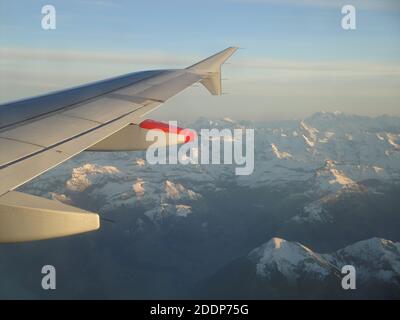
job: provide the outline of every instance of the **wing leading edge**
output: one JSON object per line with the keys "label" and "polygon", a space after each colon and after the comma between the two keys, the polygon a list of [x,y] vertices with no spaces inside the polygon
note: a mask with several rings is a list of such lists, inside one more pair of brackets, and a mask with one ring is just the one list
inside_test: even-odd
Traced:
{"label": "wing leading edge", "polygon": [[[109,151],[110,143],[118,137],[126,138],[126,134],[118,134],[124,132],[132,133],[139,132],[145,115],[158,107],[164,102],[197,82],[201,82],[213,95],[221,95],[221,66],[238,48],[230,47],[185,69],[149,71],[134,73],[86,85],[0,106],[0,243],[38,240],[58,237],[96,230],[100,227],[98,215],[54,201],[20,193],[12,190],[83,151],[106,145],[99,142],[105,141]],[[121,146],[126,145],[132,151],[132,146],[143,145],[137,142],[131,143],[125,141],[114,150],[121,150]],[[137,134],[131,139],[140,139],[144,134]]]}

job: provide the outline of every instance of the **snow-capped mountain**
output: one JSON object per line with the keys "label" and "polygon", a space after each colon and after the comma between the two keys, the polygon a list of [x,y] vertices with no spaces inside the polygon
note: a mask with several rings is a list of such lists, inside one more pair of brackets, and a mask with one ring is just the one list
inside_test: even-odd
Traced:
{"label": "snow-capped mountain", "polygon": [[[323,298],[342,297],[343,291],[340,285],[341,266],[352,263],[357,268],[361,297],[399,298],[398,274],[399,244],[371,237],[400,240],[399,197],[400,150],[400,119],[388,117],[369,118],[336,113],[318,113],[306,119],[265,123],[224,119],[201,119],[191,124],[178,124],[196,129],[255,129],[255,166],[253,174],[246,176],[235,176],[235,165],[170,164],[166,165],[152,165],[147,162],[145,152],[100,153],[84,152],[23,186],[21,191],[43,196],[99,213],[104,220],[101,230],[96,232],[25,247],[30,253],[15,255],[15,247],[11,248],[6,260],[16,262],[3,270],[6,275],[18,265],[25,271],[25,265],[32,265],[31,257],[37,255],[35,267],[48,263],[48,252],[52,252],[52,258],[59,266],[68,268],[86,259],[95,263],[83,269],[79,277],[71,281],[70,292],[76,293],[76,288],[101,294],[96,283],[106,280],[109,292],[121,292],[121,298],[142,298],[154,288],[160,288],[160,297],[175,298],[177,282],[186,290],[215,274],[203,289],[193,290],[203,294],[201,298]],[[121,276],[108,281],[110,272]],[[259,246],[276,235],[291,241],[276,238]],[[90,279],[85,286],[81,288],[82,279]],[[371,240],[355,243],[363,238]],[[371,289],[362,291],[363,285]]]}
{"label": "snow-capped mountain", "polygon": [[342,170],[338,170],[333,160],[327,160],[324,166],[316,170],[313,179],[311,179],[312,187],[305,193],[312,198],[316,198],[316,200],[310,202],[304,206],[302,213],[293,217],[292,221],[303,223],[331,223],[334,218],[328,211],[326,207],[328,203],[333,203],[345,195],[368,192],[368,189],[364,186],[354,181],[345,174]]}
{"label": "snow-capped mountain", "polygon": [[[230,263],[218,271],[199,286],[200,296],[208,296],[213,298],[278,299],[286,298],[291,299],[343,299],[363,298],[396,299],[400,298],[400,272],[399,268],[400,250],[400,244],[380,238],[373,238],[355,243],[335,252],[327,254],[318,253],[297,242],[293,242],[278,238],[273,238],[264,244],[252,250],[249,254]],[[343,290],[342,281],[347,272],[343,275],[341,271],[344,265],[352,265],[355,269],[355,290]]]}
{"label": "snow-capped mountain", "polygon": [[[267,150],[264,154],[264,158],[274,161],[286,170],[287,176],[292,179],[296,177],[290,171],[303,171],[303,178],[307,178],[307,173],[313,175],[316,169],[323,167],[328,161],[335,164],[337,170],[344,172],[347,177],[354,181],[374,178],[381,179],[398,177],[400,155],[392,140],[399,141],[400,121],[391,121],[391,125],[385,128],[381,122],[387,123],[380,118],[373,119],[341,114],[332,114],[320,113],[302,121],[287,123],[285,127],[279,123],[271,127],[262,128],[262,138]],[[291,156],[281,158],[267,149],[272,144],[281,151]],[[261,167],[258,172],[266,172],[265,167]],[[262,152],[263,148],[257,150]]]}
{"label": "snow-capped mountain", "polygon": [[[186,217],[192,212],[191,203],[202,199],[200,194],[186,187],[175,179],[174,174],[175,170],[171,167],[171,172],[160,170],[152,170],[142,158],[128,159],[126,154],[122,154],[107,165],[100,164],[109,159],[102,159],[95,164],[92,159],[100,154],[86,154],[82,156],[88,163],[75,167],[75,159],[68,163],[68,171],[72,172],[69,177],[64,173],[59,175],[65,168],[56,169],[43,177],[38,179],[40,183],[34,182],[27,187],[27,191],[37,194],[43,194],[64,203],[73,204],[79,201],[83,195],[86,200],[96,202],[97,207],[91,210],[99,210],[103,212],[113,211],[119,208],[126,208],[139,206],[146,209],[145,215],[156,222],[168,216],[175,215],[179,217]],[[192,174],[189,179],[197,179]],[[184,180],[184,176],[180,175],[180,180]],[[201,177],[203,181],[207,181],[205,177]],[[161,165],[158,169],[164,169]]]}
{"label": "snow-capped mountain", "polygon": [[319,254],[300,244],[301,243],[291,242],[278,238],[273,238],[268,242],[250,252],[248,256],[251,261],[253,261],[256,267],[256,274],[261,277],[270,279],[278,272],[290,281],[295,281],[301,277],[307,276],[322,280],[332,274],[338,274],[338,269]]}
{"label": "snow-capped mountain", "polygon": [[328,254],[321,254],[317,253],[297,242],[292,242],[277,238],[274,238],[263,245],[255,249],[249,253],[248,257],[254,264],[256,273],[259,277],[268,278],[273,274],[279,273],[289,280],[296,280],[300,278],[309,277],[322,280],[331,274],[339,275],[343,266],[347,265],[351,265],[355,267],[357,275],[357,279],[361,284],[376,280],[394,285],[400,289],[400,243],[396,243],[389,240],[378,238],[374,238],[358,242],[332,253]]}
{"label": "snow-capped mountain", "polygon": [[331,254],[323,255],[330,262],[340,268],[345,265],[354,265],[356,268],[359,281],[366,283],[372,280],[392,284],[398,287],[400,293],[400,243],[380,238],[374,238],[358,242],[348,246]]}
{"label": "snow-capped mountain", "polygon": [[331,222],[334,218],[326,212],[326,205],[347,194],[368,192],[365,181],[376,180],[387,182],[393,182],[399,179],[400,167],[400,118],[384,116],[375,118],[348,115],[341,113],[327,113],[321,112],[303,120],[299,120],[265,123],[246,121],[235,121],[229,118],[219,119],[209,119],[201,118],[192,124],[184,124],[198,131],[202,129],[255,129],[255,168],[253,174],[246,176],[235,176],[234,165],[169,164],[165,165],[151,165],[147,163],[144,152],[120,153],[84,153],[24,186],[25,191],[54,198],[73,205],[81,193],[96,202],[96,209],[103,212],[125,207],[142,206],[148,212],[147,216],[157,220],[166,216],[187,217],[192,211],[193,204],[201,202],[205,193],[212,191],[228,192],[234,186],[245,188],[284,188],[300,182],[304,195],[310,200],[304,205],[303,212],[292,218],[293,222]]}

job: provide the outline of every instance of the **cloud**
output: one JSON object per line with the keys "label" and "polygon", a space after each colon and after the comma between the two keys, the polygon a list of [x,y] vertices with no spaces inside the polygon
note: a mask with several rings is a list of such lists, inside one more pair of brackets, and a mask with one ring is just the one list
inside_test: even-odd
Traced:
{"label": "cloud", "polygon": [[[76,50],[52,49],[12,48],[0,48],[0,56],[3,61],[11,60],[16,61],[35,61],[65,63],[84,63],[97,64],[95,63],[118,65],[118,64],[134,66],[171,67],[184,67],[193,63],[202,58],[191,55],[179,55],[166,52],[156,51],[139,51],[122,53],[114,52],[80,51]],[[396,63],[382,63],[371,61],[360,61],[345,60],[331,61],[315,61],[286,59],[274,59],[266,57],[254,57],[256,58],[246,59],[235,58],[228,67],[238,69],[258,70],[261,73],[265,74],[267,70],[282,71],[280,72],[334,73],[343,75],[400,76],[400,64]]]}
{"label": "cloud", "polygon": [[121,4],[115,1],[99,0],[80,0],[79,3],[82,4],[93,6],[104,7],[121,7]]}
{"label": "cloud", "polygon": [[133,51],[124,53],[113,51],[106,52],[57,49],[46,49],[15,47],[2,47],[0,51],[0,87],[2,92],[0,96],[0,103],[21,98],[78,85],[111,77],[130,72],[153,69],[168,69],[187,66],[197,61],[201,57],[178,55],[161,51]]}
{"label": "cloud", "polygon": [[170,53],[158,51],[140,51],[120,53],[114,52],[105,52],[72,50],[58,49],[42,49],[15,47],[6,47],[4,48],[0,48],[0,57],[4,60],[12,60],[16,59],[31,60],[61,61],[96,62],[119,64],[128,64],[155,65],[182,65],[193,63],[195,59]]}
{"label": "cloud", "polygon": [[381,10],[385,11],[400,10],[400,1],[396,0],[226,0],[232,2],[239,2],[248,4],[251,3],[256,3],[272,5],[282,5],[314,7],[329,8],[340,8],[345,5],[349,4],[354,6],[359,9],[366,10]]}
{"label": "cloud", "polygon": [[323,74],[325,75],[332,74],[344,76],[400,76],[400,64],[396,63],[382,63],[371,61],[354,61],[350,60],[346,61],[311,61],[291,60],[260,58],[255,58],[253,59],[242,59],[236,60],[232,66],[237,69],[254,69],[260,71],[259,73],[267,74],[267,70],[276,72],[278,71],[288,73],[295,75],[305,74],[310,75]]}

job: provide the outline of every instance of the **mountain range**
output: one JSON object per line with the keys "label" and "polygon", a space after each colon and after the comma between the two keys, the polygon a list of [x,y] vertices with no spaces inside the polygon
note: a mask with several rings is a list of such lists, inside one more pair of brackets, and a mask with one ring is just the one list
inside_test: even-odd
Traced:
{"label": "mountain range", "polygon": [[[224,272],[239,280],[248,281],[250,291],[236,290],[238,297],[299,297],[301,292],[310,291],[309,298],[358,297],[355,293],[346,293],[338,286],[341,266],[345,263],[355,263],[359,269],[359,287],[371,285],[376,293],[368,295],[361,289],[359,297],[394,297],[393,290],[398,290],[399,269],[395,266],[400,238],[399,196],[400,150],[400,118],[385,116],[373,118],[341,113],[319,112],[305,119],[273,122],[236,121],[229,118],[217,119],[201,118],[194,122],[178,124],[193,129],[255,129],[255,165],[253,175],[237,176],[232,165],[173,164],[163,165],[149,165],[144,152],[100,153],[88,152],[83,153],[21,187],[22,191],[50,198],[100,213],[104,220],[101,231],[83,236],[89,240],[86,252],[101,257],[106,251],[108,261],[114,261],[113,268],[125,275],[135,271],[138,275],[133,293],[128,278],[108,284],[111,291],[119,290],[121,297],[154,298],[155,281],[162,279],[164,285],[157,287],[157,297],[170,298],[204,294],[217,295],[229,287],[219,275]],[[219,288],[207,286],[210,277],[220,284]],[[395,252],[390,263],[379,257],[388,257],[390,252]],[[79,240],[67,239],[58,240],[69,244]],[[294,289],[292,279],[301,279]],[[368,252],[368,259],[361,257],[360,252]],[[70,252],[70,260],[74,261],[75,252]],[[325,279],[326,286],[321,288],[321,279]],[[102,265],[96,265],[100,277]],[[78,245],[84,252],[85,242]],[[100,293],[93,289],[91,295]]]}
{"label": "mountain range", "polygon": [[[400,243],[378,238],[373,238],[355,243],[344,248],[328,254],[320,254],[297,242],[292,242],[279,238],[272,238],[271,240],[254,249],[247,255],[232,262],[212,276],[201,283],[196,292],[201,292],[200,297],[235,299],[241,298],[266,299],[288,298],[293,299],[321,299],[348,298],[352,299],[369,298],[400,299]],[[342,267],[352,265],[356,271],[356,290],[344,290],[341,286],[342,279],[347,273],[341,273]]]}

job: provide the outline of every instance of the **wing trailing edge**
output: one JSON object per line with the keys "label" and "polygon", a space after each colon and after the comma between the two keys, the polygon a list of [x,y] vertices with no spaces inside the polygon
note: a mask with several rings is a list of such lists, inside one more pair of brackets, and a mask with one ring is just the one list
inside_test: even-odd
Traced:
{"label": "wing trailing edge", "polygon": [[28,241],[41,240],[66,236],[97,230],[100,226],[99,215],[92,213],[56,201],[14,191],[11,191],[0,197],[0,243],[12,243]]}

